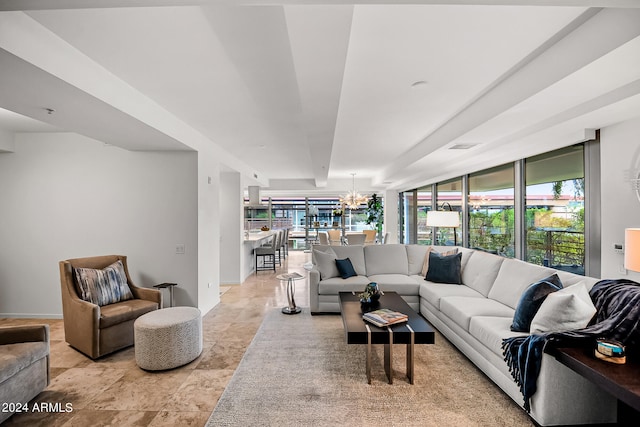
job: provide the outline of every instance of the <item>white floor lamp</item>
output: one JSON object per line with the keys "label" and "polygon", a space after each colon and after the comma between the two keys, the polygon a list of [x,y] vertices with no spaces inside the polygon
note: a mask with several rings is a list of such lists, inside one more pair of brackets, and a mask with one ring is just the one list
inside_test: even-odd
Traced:
{"label": "white floor lamp", "polygon": [[[448,228],[454,228],[454,245],[457,246],[457,239],[456,228],[459,227],[460,223],[459,213],[457,211],[453,211],[449,203],[445,202],[442,206],[443,210],[427,211],[427,227]],[[444,210],[446,204],[448,205],[449,211]]]}

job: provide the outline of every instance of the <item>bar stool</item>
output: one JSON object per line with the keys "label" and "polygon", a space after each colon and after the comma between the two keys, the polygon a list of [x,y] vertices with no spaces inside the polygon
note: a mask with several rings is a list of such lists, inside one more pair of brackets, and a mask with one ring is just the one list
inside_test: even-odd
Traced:
{"label": "bar stool", "polygon": [[[254,249],[255,259],[255,267],[256,275],[258,271],[271,270],[276,271],[276,252],[279,252],[280,238],[281,233],[279,232],[275,232],[271,240],[271,244],[258,247]],[[262,267],[259,266],[258,261],[258,257],[262,257]]]}

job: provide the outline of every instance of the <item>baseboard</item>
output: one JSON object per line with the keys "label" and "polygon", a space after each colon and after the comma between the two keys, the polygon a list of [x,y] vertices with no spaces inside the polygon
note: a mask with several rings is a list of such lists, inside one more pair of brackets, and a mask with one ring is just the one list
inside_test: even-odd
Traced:
{"label": "baseboard", "polygon": [[25,313],[0,313],[0,318],[26,318],[49,319],[61,319],[63,318],[62,314],[47,314]]}

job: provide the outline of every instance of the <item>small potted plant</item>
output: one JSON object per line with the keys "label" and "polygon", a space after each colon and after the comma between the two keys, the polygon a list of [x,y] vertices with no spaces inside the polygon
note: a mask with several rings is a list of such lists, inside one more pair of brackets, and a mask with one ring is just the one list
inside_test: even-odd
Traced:
{"label": "small potted plant", "polygon": [[334,209],[332,212],[332,214],[334,218],[332,225],[334,227],[339,227],[342,215],[343,215],[343,210],[341,209]]}
{"label": "small potted plant", "polygon": [[358,294],[360,300],[362,311],[365,312],[372,310],[378,303],[379,299],[381,295],[378,284],[375,282],[371,282],[366,285],[365,289],[362,293]]}

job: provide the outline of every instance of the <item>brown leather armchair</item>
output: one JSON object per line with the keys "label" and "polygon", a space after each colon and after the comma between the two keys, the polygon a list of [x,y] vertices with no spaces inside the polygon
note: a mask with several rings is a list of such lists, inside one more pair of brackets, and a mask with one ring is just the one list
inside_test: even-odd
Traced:
{"label": "brown leather armchair", "polygon": [[[60,271],[65,339],[68,344],[93,359],[97,358],[134,344],[134,334],[133,323],[139,316],[162,307],[162,293],[158,290],[138,287],[133,284],[128,271],[126,256],[118,255],[101,256],[72,259],[59,262]],[[80,298],[78,294],[76,281],[75,268],[103,269],[118,260],[122,261],[128,284],[135,299],[100,306],[86,301]]]}

